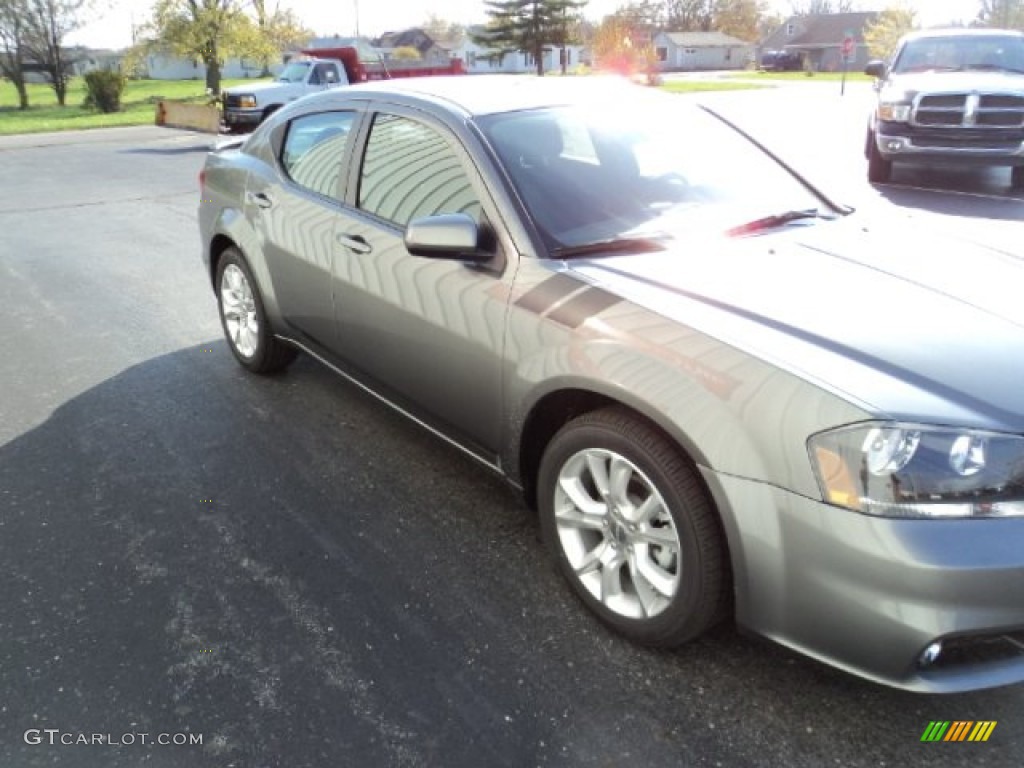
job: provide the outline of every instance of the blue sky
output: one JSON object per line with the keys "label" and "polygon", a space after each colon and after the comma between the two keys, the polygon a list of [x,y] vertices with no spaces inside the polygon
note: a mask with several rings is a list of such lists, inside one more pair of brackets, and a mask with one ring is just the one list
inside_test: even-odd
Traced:
{"label": "blue sky", "polygon": [[[354,35],[358,8],[359,31],[365,35],[377,35],[385,31],[413,26],[425,20],[429,9],[442,18],[466,24],[486,20],[484,0],[430,0],[429,4],[420,0],[281,0],[282,6],[293,8],[309,27],[319,34]],[[130,44],[132,23],[139,24],[147,19],[150,6],[148,0],[110,0],[102,19],[88,25],[70,38],[70,42],[97,47],[120,48]],[[923,25],[935,25],[957,20],[969,20],[977,16],[979,0],[911,0],[905,4],[917,9],[919,19]],[[597,20],[624,4],[624,0],[590,0],[585,12],[588,17]],[[865,10],[879,10],[890,3],[885,0],[860,2],[859,7]],[[792,8],[789,0],[773,0],[769,4],[784,14]]]}

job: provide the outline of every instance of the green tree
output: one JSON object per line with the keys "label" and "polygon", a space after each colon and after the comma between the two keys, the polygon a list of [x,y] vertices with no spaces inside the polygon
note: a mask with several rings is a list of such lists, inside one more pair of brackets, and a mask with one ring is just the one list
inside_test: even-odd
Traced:
{"label": "green tree", "polygon": [[492,49],[498,57],[515,51],[530,54],[534,59],[538,76],[544,74],[543,56],[546,49],[552,46],[564,47],[568,38],[568,23],[578,17],[580,8],[585,4],[585,0],[486,0],[487,12],[490,19],[484,32],[473,37],[474,42]]}
{"label": "green tree", "polygon": [[402,46],[395,48],[392,52],[392,58],[396,60],[402,60],[407,61],[420,60],[422,57],[420,51],[413,46]]}
{"label": "green tree", "polygon": [[29,99],[25,81],[24,66],[27,55],[28,31],[26,22],[27,14],[27,5],[25,0],[0,0],[0,75],[10,81],[17,91],[19,100],[19,109],[26,110],[29,106]]}
{"label": "green tree", "polygon": [[1024,29],[1024,0],[981,0],[981,7],[977,19],[977,26],[1004,28],[1009,29]]}
{"label": "green tree", "polygon": [[251,4],[246,0],[156,0],[151,19],[143,28],[143,33],[148,39],[144,46],[148,50],[200,61],[206,66],[206,87],[215,94],[220,92],[221,68],[224,60],[231,57],[246,57],[263,60],[272,53],[266,36],[261,32],[257,24],[243,9]]}
{"label": "green tree", "polygon": [[268,10],[266,0],[252,0],[252,7],[255,14],[258,36],[253,42],[253,47],[260,49],[258,55],[263,64],[263,75],[270,75],[269,67],[271,59],[277,59],[284,51],[302,46],[314,36],[312,31],[306,28],[291,9],[284,9],[278,3],[272,12]]}
{"label": "green tree", "polygon": [[864,29],[864,40],[867,46],[870,57],[874,59],[888,59],[895,50],[896,45],[901,37],[916,27],[916,12],[906,5],[896,5],[885,9],[879,13],[875,20],[867,24]]}

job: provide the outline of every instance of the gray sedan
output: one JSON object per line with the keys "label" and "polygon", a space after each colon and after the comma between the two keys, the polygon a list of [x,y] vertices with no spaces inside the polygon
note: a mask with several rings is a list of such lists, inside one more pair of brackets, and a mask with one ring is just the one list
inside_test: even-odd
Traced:
{"label": "gray sedan", "polygon": [[885,684],[918,691],[948,692],[1024,681],[1024,262],[1006,254],[869,222],[827,198],[728,121],[686,100],[611,79],[478,77],[397,80],[343,88],[303,99],[278,112],[249,138],[211,152],[205,165],[199,214],[204,259],[230,348],[241,365],[257,374],[281,371],[300,350],[320,360],[520,487],[539,513],[542,536],[579,599],[609,626],[640,643],[665,647],[690,640],[724,618],[830,664]]}

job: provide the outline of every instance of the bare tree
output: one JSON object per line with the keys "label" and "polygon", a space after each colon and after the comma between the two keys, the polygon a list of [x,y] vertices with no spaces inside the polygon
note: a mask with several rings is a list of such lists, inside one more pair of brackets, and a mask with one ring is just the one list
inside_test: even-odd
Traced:
{"label": "bare tree", "polygon": [[814,15],[823,14],[844,13],[856,11],[859,4],[856,0],[791,0],[792,15]]}
{"label": "bare tree", "polygon": [[432,12],[430,12],[425,20],[420,25],[424,32],[430,36],[435,42],[454,41],[461,39],[465,32],[466,26],[458,22],[453,22],[443,18]]}
{"label": "bare tree", "polygon": [[669,31],[677,32],[690,31],[707,31],[711,29],[714,21],[714,0],[666,0],[664,4],[664,14],[667,27]]}
{"label": "bare tree", "polygon": [[714,29],[723,33],[742,40],[753,42],[759,38],[759,24],[762,17],[762,8],[758,0],[715,0],[714,11]]}
{"label": "bare tree", "polygon": [[69,34],[82,26],[84,15],[89,5],[89,0],[24,0],[23,5],[26,10],[27,50],[33,60],[41,69],[55,93],[59,105],[64,107],[71,66],[64,49],[64,41]]}
{"label": "bare tree", "polygon": [[24,67],[26,62],[28,30],[26,24],[27,10],[24,0],[0,0],[0,75],[10,80],[17,90],[19,101],[19,108],[23,110],[28,109],[29,101],[25,82]]}
{"label": "bare tree", "polygon": [[981,0],[981,7],[977,20],[978,25],[989,27],[998,27],[1007,29],[1024,28],[1024,0]]}

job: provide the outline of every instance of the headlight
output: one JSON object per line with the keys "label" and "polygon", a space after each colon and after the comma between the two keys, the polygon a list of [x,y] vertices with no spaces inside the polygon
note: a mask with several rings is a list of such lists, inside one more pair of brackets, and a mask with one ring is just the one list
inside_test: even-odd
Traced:
{"label": "headlight", "polygon": [[256,99],[254,95],[243,95],[239,97],[239,106],[243,108],[255,108],[257,105]]}
{"label": "headlight", "polygon": [[868,422],[813,435],[808,442],[810,456],[824,500],[830,504],[877,516],[947,518],[1024,516],[1024,437],[976,430],[960,430],[922,425],[887,422]]}
{"label": "headlight", "polygon": [[900,101],[884,101],[879,103],[878,108],[878,119],[891,122],[906,122],[910,120],[911,105]]}

